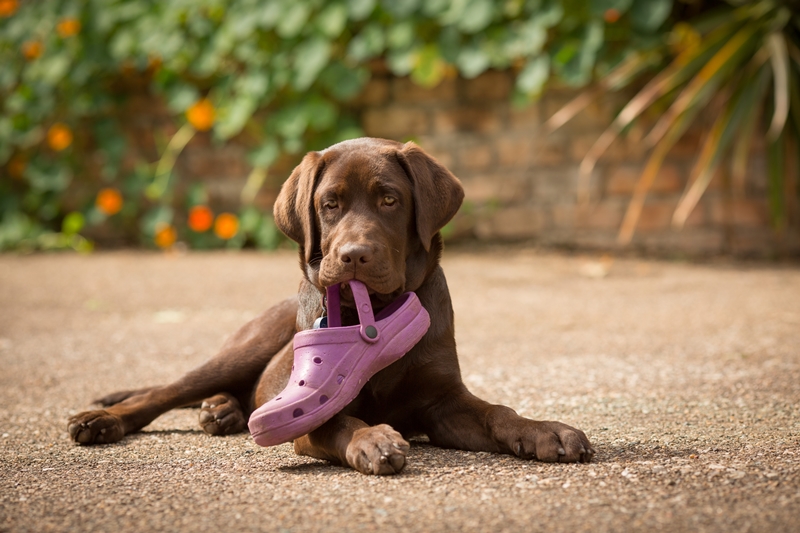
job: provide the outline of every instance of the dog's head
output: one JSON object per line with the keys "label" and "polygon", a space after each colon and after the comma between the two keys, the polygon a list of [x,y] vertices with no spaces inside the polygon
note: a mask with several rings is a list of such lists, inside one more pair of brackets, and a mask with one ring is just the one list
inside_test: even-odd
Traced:
{"label": "dog's head", "polygon": [[441,251],[439,231],[456,213],[463,199],[463,190],[457,178],[414,143],[403,144],[383,139],[362,138],[337,144],[323,151],[308,153],[283,186],[274,207],[275,221],[280,230],[300,245],[300,255],[306,277],[319,289],[356,278],[366,284],[375,298],[390,299],[404,291],[417,289]]}

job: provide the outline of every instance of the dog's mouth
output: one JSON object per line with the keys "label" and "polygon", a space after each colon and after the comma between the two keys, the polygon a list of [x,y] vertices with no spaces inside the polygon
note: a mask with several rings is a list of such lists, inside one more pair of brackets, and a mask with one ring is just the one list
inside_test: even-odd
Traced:
{"label": "dog's mouth", "polygon": [[[362,280],[358,280],[365,284],[367,288],[373,310],[373,312],[377,312],[391,303],[399,297],[404,289],[400,287],[388,293],[380,293],[370,287],[368,283]],[[355,302],[352,290],[349,284],[349,280],[340,282],[340,299],[342,307],[355,308]]]}

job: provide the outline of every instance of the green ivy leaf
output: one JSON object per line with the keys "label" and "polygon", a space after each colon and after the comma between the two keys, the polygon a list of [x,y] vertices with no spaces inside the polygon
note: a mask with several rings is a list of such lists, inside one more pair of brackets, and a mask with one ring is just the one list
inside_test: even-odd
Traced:
{"label": "green ivy leaf", "polygon": [[431,44],[424,47],[417,52],[415,62],[411,74],[411,78],[414,82],[423,87],[433,87],[440,83],[444,76],[446,64],[441,57],[438,48],[435,44]]}
{"label": "green ivy leaf", "polygon": [[347,20],[347,8],[343,5],[338,3],[334,3],[323,9],[317,16],[315,20],[317,26],[324,35],[331,39],[338,37],[345,27]]}
{"label": "green ivy leaf", "polygon": [[634,0],[629,13],[633,27],[642,31],[649,32],[655,31],[664,23],[671,13],[673,2],[672,0]]}
{"label": "green ivy leaf", "polygon": [[303,105],[295,104],[296,105],[286,106],[275,113],[270,121],[273,130],[287,140],[299,139],[306,130],[308,123],[308,119]]}
{"label": "green ivy leaf", "polygon": [[382,5],[385,10],[398,18],[404,18],[409,16],[415,12],[419,7],[422,0],[383,0]]}
{"label": "green ivy leaf", "polygon": [[361,62],[365,60],[376,56],[383,52],[385,44],[385,34],[383,28],[379,25],[374,23],[366,25],[350,42],[348,48],[348,57],[357,62]]}
{"label": "green ivy leaf", "polygon": [[309,127],[314,130],[319,131],[325,130],[333,126],[336,121],[338,114],[338,109],[332,102],[321,99],[310,99],[305,105],[305,113],[307,114]]}
{"label": "green ivy leaf", "polygon": [[528,62],[517,78],[517,88],[525,94],[535,96],[540,94],[545,84],[549,77],[550,63],[550,58],[546,55],[542,55]]}
{"label": "green ivy leaf", "polygon": [[167,105],[173,112],[182,113],[198,100],[200,96],[198,89],[191,85],[182,83],[178,83],[173,85],[166,90]]}
{"label": "green ivy leaf", "polygon": [[311,86],[327,63],[329,58],[331,49],[329,41],[321,37],[317,37],[298,45],[295,51],[295,59],[294,63],[295,71],[295,75],[293,85],[298,91],[305,91]]}
{"label": "green ivy leaf", "polygon": [[310,13],[309,3],[297,1],[288,3],[288,8],[283,12],[276,29],[279,36],[287,39],[295,37],[300,33],[307,21]]}
{"label": "green ivy leaf", "polygon": [[491,23],[494,13],[494,3],[490,0],[468,0],[458,20],[457,24],[458,28],[468,34],[473,34],[483,30]]}
{"label": "green ivy leaf", "polygon": [[280,149],[278,143],[273,139],[268,139],[257,149],[250,153],[249,158],[248,158],[252,166],[262,168],[268,168],[275,162],[280,154]]}
{"label": "green ivy leaf", "polygon": [[386,40],[388,47],[395,49],[401,49],[409,47],[414,42],[415,34],[415,29],[413,23],[410,21],[400,21],[389,28],[386,32],[387,37]]}
{"label": "green ivy leaf", "polygon": [[254,113],[257,107],[257,101],[251,97],[247,96],[241,96],[231,101],[227,106],[219,109],[220,120],[215,124],[214,129],[218,136],[222,139],[228,139],[240,133],[244,126]]}
{"label": "green ivy leaf", "polygon": [[240,223],[240,231],[248,234],[252,234],[258,229],[261,224],[262,215],[257,208],[251,206],[246,208],[241,212],[239,217]]}
{"label": "green ivy leaf", "polygon": [[283,239],[281,233],[275,225],[272,216],[261,216],[260,224],[257,229],[252,233],[257,246],[263,249],[273,249],[277,248]]}
{"label": "green ivy leaf", "polygon": [[351,20],[358,21],[366,19],[373,11],[376,4],[376,0],[347,0],[347,6]]}
{"label": "green ivy leaf", "polygon": [[67,214],[62,221],[62,232],[67,235],[71,235],[79,233],[85,224],[85,219],[83,214],[76,211],[74,211]]}
{"label": "green ivy leaf", "polygon": [[473,78],[484,72],[490,66],[490,58],[479,48],[474,46],[465,48],[458,54],[456,64],[464,77],[468,79]]}
{"label": "green ivy leaf", "polygon": [[324,86],[337,100],[346,101],[356,96],[363,88],[370,75],[369,69],[363,67],[352,69],[346,67],[342,64],[337,62],[330,65],[324,70],[320,77],[320,81]]}

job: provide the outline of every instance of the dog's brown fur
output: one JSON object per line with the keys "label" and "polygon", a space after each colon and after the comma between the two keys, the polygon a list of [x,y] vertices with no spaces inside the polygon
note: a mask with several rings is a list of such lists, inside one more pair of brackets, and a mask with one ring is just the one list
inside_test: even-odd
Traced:
{"label": "dog's brown fur", "polygon": [[[401,359],[372,377],[352,403],[316,430],[294,441],[295,452],[345,465],[367,474],[393,474],[404,468],[409,436],[427,435],[431,443],[440,447],[514,454],[522,458],[554,462],[589,462],[595,453],[583,432],[560,423],[526,420],[507,407],[490,404],[472,395],[462,382],[456,352],[453,311],[445,278],[439,262],[442,245],[439,230],[454,216],[464,196],[461,184],[451,173],[414,144],[375,139],[360,139],[341,143],[321,152],[309,152],[284,185],[274,208],[277,226],[300,246],[300,261],[304,276],[298,296],[274,306],[239,330],[213,359],[168,386],[112,394],[100,400],[107,409],[80,413],[69,420],[69,434],[80,444],[110,443],[142,428],[167,410],[201,401],[200,422],[207,434],[226,434],[244,431],[248,414],[280,392],[288,382],[293,356],[291,340],[296,331],[309,329],[322,312],[323,287],[357,278],[369,287],[374,309],[380,309],[404,291],[414,291],[431,316],[431,326],[421,341]],[[343,324],[357,324],[350,292],[343,290]]]}

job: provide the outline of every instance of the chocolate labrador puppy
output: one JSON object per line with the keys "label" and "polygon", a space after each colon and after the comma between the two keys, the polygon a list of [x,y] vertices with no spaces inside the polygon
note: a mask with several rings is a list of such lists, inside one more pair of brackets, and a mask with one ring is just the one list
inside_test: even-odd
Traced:
{"label": "chocolate labrador puppy", "polygon": [[[167,386],[111,394],[100,400],[106,409],[80,413],[69,420],[69,436],[80,444],[110,443],[140,429],[170,409],[201,402],[200,424],[208,434],[227,434],[244,431],[249,413],[278,394],[287,384],[293,360],[292,338],[296,331],[309,329],[323,312],[324,287],[356,279],[368,286],[374,310],[379,310],[405,291],[414,291],[431,316],[431,326],[421,341],[403,358],[371,377],[353,402],[319,428],[293,442],[297,453],[349,466],[365,474],[394,474],[404,468],[409,436],[427,435],[431,444],[442,447],[513,454],[521,458],[553,462],[589,462],[595,453],[585,433],[559,422],[527,420],[505,406],[490,404],[472,395],[462,382],[456,351],[453,310],[445,277],[439,264],[442,242],[439,230],[453,217],[463,200],[463,190],[457,178],[415,144],[365,138],[340,143],[320,152],[308,153],[283,186],[274,208],[276,225],[298,244],[303,275],[298,295],[271,308],[239,330],[211,360]],[[343,325],[357,324],[351,293],[344,287],[342,297]]]}

